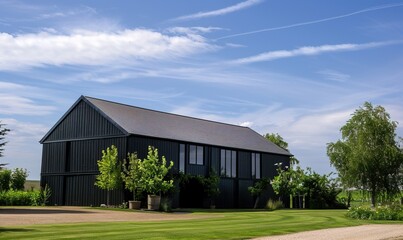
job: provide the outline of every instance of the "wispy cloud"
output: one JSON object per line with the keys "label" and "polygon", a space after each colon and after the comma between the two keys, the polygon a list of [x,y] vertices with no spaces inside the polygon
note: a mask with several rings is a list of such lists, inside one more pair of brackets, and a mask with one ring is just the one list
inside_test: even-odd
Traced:
{"label": "wispy cloud", "polygon": [[338,82],[344,82],[348,80],[351,76],[347,74],[342,73],[334,70],[326,69],[327,70],[318,71],[317,73],[323,76],[325,79]]}
{"label": "wispy cloud", "polygon": [[76,31],[70,34],[54,34],[47,32],[42,32],[31,34],[12,35],[7,33],[0,33],[0,70],[17,70],[23,68],[39,67],[49,65],[59,66],[62,65],[103,65],[115,62],[129,62],[133,64],[147,60],[151,61],[156,60],[170,60],[191,55],[196,53],[214,50],[216,46],[207,43],[203,37],[196,38],[181,34],[163,34],[152,30],[144,29],[128,29],[123,31],[111,32],[85,31]]}
{"label": "wispy cloud", "polygon": [[385,46],[395,44],[399,44],[403,43],[403,41],[386,41],[382,42],[375,42],[360,44],[341,44],[331,45],[311,46],[307,46],[291,50],[282,50],[266,52],[264,53],[249,57],[237,59],[229,62],[235,64],[245,64],[257,62],[278,60],[279,59],[290,58],[300,56],[305,56],[318,55],[324,53],[332,52],[349,51],[354,51]]}
{"label": "wispy cloud", "polygon": [[193,14],[183,16],[173,19],[178,21],[183,20],[189,20],[203,18],[219,16],[224,15],[244,9],[260,3],[264,1],[262,0],[248,0],[231,6],[216,10],[205,12],[200,12]]}
{"label": "wispy cloud", "polygon": [[298,23],[283,26],[268,28],[261,29],[253,31],[246,32],[235,34],[228,35],[215,39],[218,40],[230,38],[241,36],[265,32],[280,30],[298,27],[315,24],[330,21],[348,17],[363,13],[385,9],[398,7],[402,7],[403,3],[395,3],[397,4],[392,4],[376,6],[349,13],[332,17],[316,20]]}

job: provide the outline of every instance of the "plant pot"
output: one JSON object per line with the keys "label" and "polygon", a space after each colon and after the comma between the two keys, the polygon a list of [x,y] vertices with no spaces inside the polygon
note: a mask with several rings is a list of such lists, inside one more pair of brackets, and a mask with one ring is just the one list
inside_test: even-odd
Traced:
{"label": "plant pot", "polygon": [[158,195],[148,195],[147,204],[148,202],[148,210],[159,210],[160,203],[161,201],[161,197]]}
{"label": "plant pot", "polygon": [[141,205],[141,201],[129,201],[129,209],[132,209],[139,210]]}

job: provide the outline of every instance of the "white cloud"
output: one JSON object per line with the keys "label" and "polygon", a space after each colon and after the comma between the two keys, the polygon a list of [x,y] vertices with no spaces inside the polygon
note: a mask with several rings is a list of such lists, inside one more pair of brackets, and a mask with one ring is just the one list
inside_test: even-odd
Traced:
{"label": "white cloud", "polygon": [[279,60],[277,59],[290,58],[300,56],[305,56],[318,55],[324,53],[332,52],[349,51],[354,51],[372,48],[385,46],[395,44],[399,44],[403,43],[402,41],[385,41],[383,42],[373,42],[361,44],[341,44],[331,45],[311,46],[307,46],[291,50],[283,50],[266,52],[264,53],[249,57],[237,59],[229,63],[236,64],[245,64],[257,62]]}
{"label": "white cloud", "polygon": [[17,70],[23,68],[39,67],[49,65],[106,65],[118,62],[123,63],[127,62],[133,65],[141,61],[150,60],[171,60],[176,58],[185,57],[196,53],[213,50],[216,47],[207,43],[203,37],[196,38],[185,35],[165,35],[158,32],[146,29],[129,29],[121,31],[113,32],[85,31],[76,31],[70,34],[54,34],[47,32],[43,32],[32,34],[11,35],[6,33],[0,33],[0,70]]}
{"label": "white cloud", "polygon": [[57,109],[54,106],[40,105],[34,101],[28,98],[15,95],[15,94],[0,93],[0,114],[9,115],[29,115],[34,116],[50,114]]}
{"label": "white cloud", "polygon": [[342,73],[334,70],[326,69],[327,70],[318,71],[317,73],[322,75],[325,79],[338,82],[345,82],[350,79],[351,76],[347,74]]}
{"label": "white cloud", "polygon": [[344,18],[368,12],[381,10],[390,8],[401,7],[403,6],[403,3],[395,3],[397,4],[392,4],[377,6],[360,10],[354,12],[341,15],[317,20],[310,21],[297,23],[283,26],[268,28],[261,29],[252,31],[229,35],[218,38],[215,40],[227,39],[225,38],[230,38],[247,35],[259,33],[286,29],[298,27],[315,24],[330,21]]}
{"label": "white cloud", "polygon": [[252,127],[253,126],[253,122],[247,121],[241,123],[238,125],[245,127]]}
{"label": "white cloud", "polygon": [[175,19],[173,20],[187,20],[203,18],[212,17],[217,16],[224,15],[244,9],[260,3],[263,1],[261,0],[248,0],[231,6],[216,10],[205,12],[199,12],[194,14],[182,16]]}

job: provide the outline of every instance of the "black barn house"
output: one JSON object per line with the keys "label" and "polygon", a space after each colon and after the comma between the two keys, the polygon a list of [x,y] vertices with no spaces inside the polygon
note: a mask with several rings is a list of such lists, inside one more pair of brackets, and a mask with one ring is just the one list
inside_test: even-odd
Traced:
{"label": "black barn house", "polygon": [[[95,177],[98,173],[97,161],[102,157],[101,151],[114,144],[119,150],[119,159],[125,158],[128,152],[137,152],[140,158],[145,158],[149,144],[158,148],[160,156],[164,155],[168,160],[174,162],[173,171],[181,171],[188,174],[197,175],[207,175],[210,168],[221,174],[220,185],[220,193],[215,204],[219,208],[252,208],[254,201],[247,189],[259,178],[268,177],[272,179],[276,172],[275,163],[281,162],[285,165],[289,165],[290,154],[286,151],[269,142],[250,128],[151,110],[89,97],[81,96],[44,137],[40,141],[43,145],[43,151],[41,171],[41,186],[47,184],[52,190],[50,205],[68,205],[95,206],[106,202],[106,193],[94,185]],[[128,199],[128,194],[123,190],[115,190],[111,196],[111,204],[119,204]],[[199,207],[183,201],[183,195],[187,191],[179,191],[173,199],[173,207]],[[269,189],[259,204],[263,206],[269,197],[273,197],[273,192]]]}

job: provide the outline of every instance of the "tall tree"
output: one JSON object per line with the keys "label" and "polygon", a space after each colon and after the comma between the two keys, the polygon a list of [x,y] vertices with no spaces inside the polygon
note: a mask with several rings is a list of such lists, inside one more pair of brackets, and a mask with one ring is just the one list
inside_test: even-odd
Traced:
{"label": "tall tree", "polygon": [[337,169],[341,180],[345,185],[366,189],[370,191],[372,204],[374,207],[378,199],[383,198],[390,198],[400,193],[399,189],[402,179],[400,172],[403,166],[403,154],[401,149],[399,149],[395,132],[397,126],[397,122],[391,120],[390,116],[382,106],[373,107],[371,103],[365,101],[364,105],[355,111],[345,125],[341,127],[342,139],[336,142],[328,143],[327,148],[327,153],[330,159],[331,164]]}
{"label": "tall tree", "polygon": [[[269,141],[273,143],[287,151],[290,152],[288,148],[288,144],[282,137],[282,136],[277,133],[267,133],[262,136],[265,138]],[[293,156],[291,156],[290,159],[290,164],[292,165],[299,164],[299,160],[297,159]]]}
{"label": "tall tree", "polygon": [[132,192],[133,194],[133,200],[136,201],[136,192],[141,186],[140,182],[142,174],[141,170],[140,169],[140,165],[141,159],[138,158],[137,153],[128,153],[127,159],[128,160],[124,159],[123,163],[121,176],[123,181],[125,184],[125,188]]}
{"label": "tall tree", "polygon": [[102,189],[107,190],[107,206],[109,206],[110,198],[110,190],[114,190],[119,188],[121,183],[121,165],[118,161],[118,150],[113,144],[110,148],[109,146],[106,151],[102,149],[102,159],[97,161],[98,166],[100,174],[97,175],[95,185]]}
{"label": "tall tree", "polygon": [[[2,124],[0,120],[0,157],[4,156],[3,155],[4,147],[7,143],[8,142],[4,141],[5,137],[10,130],[6,128],[5,129],[5,124]],[[0,163],[0,169],[1,169],[6,165],[8,164]]]}

